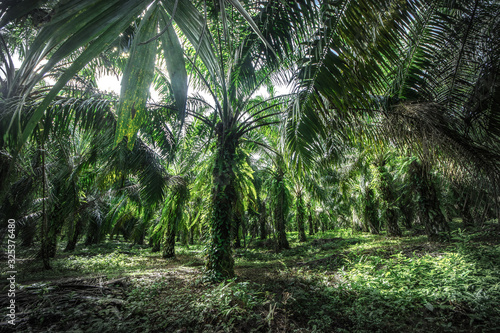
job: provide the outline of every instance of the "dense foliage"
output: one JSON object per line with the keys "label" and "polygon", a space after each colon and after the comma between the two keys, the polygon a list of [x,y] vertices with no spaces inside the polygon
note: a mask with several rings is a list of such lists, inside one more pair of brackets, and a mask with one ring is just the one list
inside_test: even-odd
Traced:
{"label": "dense foliage", "polygon": [[[146,274],[143,278],[129,280],[108,302],[98,299],[102,311],[113,311],[124,327],[106,326],[70,327],[63,324],[55,329],[130,330],[132,326],[161,331],[170,325],[181,330],[306,330],[310,331],[493,330],[498,327],[498,262],[486,263],[498,253],[498,226],[500,215],[500,5],[498,1],[442,0],[295,1],[281,0],[251,1],[225,0],[183,1],[174,0],[26,0],[0,2],[0,243],[7,244],[8,221],[15,221],[16,243],[25,260],[44,268],[38,279],[74,272],[82,276]],[[203,264],[205,268],[189,270],[189,278],[174,281],[146,277],[148,269],[167,274]],[[102,91],[100,79],[112,76],[121,79],[120,93]],[[25,327],[47,328],[30,321],[46,317],[40,304]],[[251,271],[276,274],[270,279],[257,279],[244,270],[247,261]],[[380,253],[361,245],[381,242]],[[168,313],[185,309],[187,314],[176,319]],[[153,301],[163,309],[154,312],[147,303]],[[36,272],[25,267],[27,276],[38,278]],[[189,289],[195,292],[184,300],[180,295]],[[125,258],[123,252],[138,257],[137,261]],[[85,313],[87,304],[76,301]],[[259,260],[268,268],[260,272]]]}

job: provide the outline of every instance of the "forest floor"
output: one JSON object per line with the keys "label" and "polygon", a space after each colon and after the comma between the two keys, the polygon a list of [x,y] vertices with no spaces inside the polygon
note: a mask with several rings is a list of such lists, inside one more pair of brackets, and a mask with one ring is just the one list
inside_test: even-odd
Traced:
{"label": "forest floor", "polygon": [[[250,241],[247,247],[234,251],[237,278],[218,284],[209,284],[203,280],[203,250],[201,246],[177,247],[177,258],[170,260],[161,259],[161,253],[151,253],[149,248],[111,240],[98,246],[79,245],[74,253],[61,252],[53,261],[51,270],[44,271],[39,260],[33,258],[33,253],[19,251],[22,258],[17,260],[16,293],[16,329],[6,322],[0,323],[0,331],[33,332],[369,332],[500,332],[500,224],[492,223],[470,232],[463,232],[455,227],[450,240],[445,242],[428,242],[424,235],[411,236],[408,231],[402,239],[354,232],[341,229],[309,236],[307,242],[299,244],[296,233],[289,233],[291,249],[278,253],[272,250],[272,241]],[[7,309],[7,287],[1,286],[0,308]]]}

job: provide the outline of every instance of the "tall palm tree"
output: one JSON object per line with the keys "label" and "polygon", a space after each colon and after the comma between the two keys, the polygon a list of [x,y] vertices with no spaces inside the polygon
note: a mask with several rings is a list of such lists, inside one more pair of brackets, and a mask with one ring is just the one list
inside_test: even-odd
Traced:
{"label": "tall palm tree", "polygon": [[[6,139],[18,151],[26,142],[47,108],[68,81],[91,61],[112,45],[129,26],[140,17],[123,74],[115,146],[126,138],[129,149],[133,146],[138,130],[146,119],[146,103],[149,87],[153,79],[158,40],[160,40],[172,85],[176,108],[181,120],[186,113],[187,75],[184,63],[188,59],[188,65],[205,85],[215,101],[212,117],[195,112],[190,115],[202,119],[211,127],[216,138],[215,164],[213,171],[214,186],[212,196],[214,206],[211,217],[213,228],[212,241],[207,268],[218,278],[231,277],[233,273],[229,241],[229,231],[235,191],[233,169],[236,151],[244,135],[255,128],[266,125],[271,118],[279,115],[270,111],[272,107],[249,103],[249,98],[262,83],[268,80],[268,74],[278,62],[293,54],[299,44],[292,36],[308,33],[304,22],[313,18],[316,5],[304,0],[292,4],[287,1],[270,1],[254,6],[250,4],[246,8],[237,0],[204,2],[202,12],[190,1],[167,0],[159,1],[94,1],[56,2],[49,22],[43,26],[27,52],[24,63],[13,81],[12,95],[24,99],[31,94],[44,75],[69,56],[73,60],[28,118],[22,114],[23,102],[15,104]],[[0,28],[12,23],[38,5],[28,1],[26,7],[14,6],[0,8],[4,11]],[[173,21],[195,49],[194,57],[185,59],[173,27]],[[22,73],[31,73],[33,78],[28,85],[21,85]],[[234,19],[232,13],[236,13],[247,23],[243,27]],[[35,69],[43,59],[48,59],[39,72]],[[197,57],[203,62],[203,68],[198,65]]]}
{"label": "tall palm tree", "polygon": [[[499,169],[499,137],[497,132],[499,111],[498,88],[500,57],[498,33],[500,6],[496,1],[448,1],[444,0],[399,2],[390,0],[369,0],[362,3],[347,1],[323,2],[323,18],[316,34],[317,38],[310,42],[308,55],[300,65],[297,77],[297,103],[290,110],[288,137],[289,146],[299,153],[293,157],[297,162],[311,160],[311,146],[318,138],[349,132],[353,127],[375,121],[384,125],[372,127],[371,131],[377,140],[389,140],[401,147],[411,147],[423,164],[418,169],[430,185],[431,167],[459,164],[454,173],[472,172],[481,177],[489,177],[491,182],[497,184]],[[435,228],[428,228],[429,237],[434,238],[436,230],[447,230],[440,217],[428,221],[436,224]],[[435,199],[428,184],[426,193],[431,196],[424,200],[431,202]],[[368,130],[367,125],[361,125],[362,130]],[[493,199],[498,202],[498,195]]]}

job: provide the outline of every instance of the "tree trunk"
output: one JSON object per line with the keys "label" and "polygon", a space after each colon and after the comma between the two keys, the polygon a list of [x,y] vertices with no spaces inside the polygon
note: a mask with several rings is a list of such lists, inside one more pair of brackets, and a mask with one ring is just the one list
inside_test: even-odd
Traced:
{"label": "tree trunk", "polygon": [[31,222],[27,225],[25,225],[25,227],[21,229],[21,237],[22,241],[21,245],[24,247],[29,247],[33,246],[34,239],[36,235],[36,224]]}
{"label": "tree trunk", "polygon": [[430,241],[439,240],[440,236],[448,237],[449,227],[444,216],[441,211],[440,204],[436,189],[432,179],[432,176],[428,170],[430,166],[425,166],[418,162],[414,161],[412,164],[410,169],[411,177],[419,194],[418,205],[418,213],[420,222],[424,225],[425,231]]}
{"label": "tree trunk", "polygon": [[161,248],[161,240],[159,239],[154,239],[152,242],[152,250],[150,251],[154,252],[152,253],[159,252]]}
{"label": "tree trunk", "polygon": [[385,165],[385,160],[382,160],[378,168],[380,175],[380,188],[382,203],[382,220],[385,221],[387,228],[387,232],[389,236],[401,237],[402,235],[401,229],[399,227],[398,222],[397,213],[394,206],[395,202],[395,197],[394,192],[392,188],[392,179],[391,175],[387,169]]}
{"label": "tree trunk", "polygon": [[384,216],[385,216],[387,227],[388,235],[390,236],[397,237],[401,237],[402,235],[401,229],[400,229],[398,224],[396,211],[392,208],[388,208]]}
{"label": "tree trunk", "polygon": [[471,213],[470,194],[467,194],[465,198],[463,205],[461,207],[463,226],[464,230],[470,228],[473,224],[473,218]]}
{"label": "tree trunk", "polygon": [[235,205],[236,195],[234,184],[235,178],[233,169],[235,162],[235,156],[237,143],[237,139],[232,136],[229,131],[224,131],[223,125],[219,123],[216,129],[218,137],[216,152],[215,164],[212,172],[213,178],[213,185],[211,197],[211,209],[210,218],[211,236],[206,265],[206,274],[208,278],[215,281],[219,281],[234,277],[234,261],[232,256],[231,237],[231,227],[233,216],[233,210]]}
{"label": "tree trunk", "polygon": [[243,217],[242,216],[241,223],[241,229],[242,233],[241,236],[243,240],[243,247],[246,248],[247,246],[247,240],[246,242],[247,235],[247,222],[245,218]]}
{"label": "tree trunk", "polygon": [[379,230],[380,222],[378,216],[378,209],[374,194],[373,189],[368,187],[365,194],[364,211],[363,217],[365,221],[365,225],[371,234],[379,234]]}
{"label": "tree trunk", "polygon": [[405,228],[408,230],[412,229],[414,218],[415,212],[413,199],[413,195],[407,190],[405,190],[402,194],[402,203],[400,207],[401,212],[402,216],[402,222]]}
{"label": "tree trunk", "polygon": [[193,225],[189,230],[189,245],[194,245],[194,231],[195,227]]}
{"label": "tree trunk", "polygon": [[167,229],[165,232],[163,255],[164,258],[171,258],[175,257],[175,246],[176,238],[178,231],[180,225],[182,221],[184,205],[186,197],[186,193],[187,189],[184,185],[180,185],[172,190],[176,192],[169,198],[174,201],[168,207],[169,210],[166,217]]}
{"label": "tree trunk", "polygon": [[163,258],[171,258],[175,257],[175,247],[176,225],[177,220],[171,219],[173,220],[168,221],[168,226],[165,234],[164,243],[163,254]]}
{"label": "tree trunk", "polygon": [[259,218],[260,238],[261,240],[265,240],[267,237],[267,228],[266,224],[267,216],[266,207],[266,203],[263,201],[261,201],[259,206],[260,210]]}
{"label": "tree trunk", "polygon": [[181,244],[184,246],[189,246],[188,241],[188,232],[186,227],[183,227],[181,231]]}
{"label": "tree trunk", "polygon": [[308,220],[308,226],[309,234],[310,236],[314,235],[313,217],[312,213],[311,204],[309,203],[307,204]]}
{"label": "tree trunk", "polygon": [[299,239],[300,242],[304,242],[308,239],[306,239],[305,228],[305,207],[302,190],[297,193],[296,202],[296,218],[298,231]]}
{"label": "tree trunk", "polygon": [[[43,263],[45,269],[51,269],[50,262],[48,236],[48,221],[46,205],[46,198],[47,194],[46,191],[47,184],[46,183],[46,165],[45,160],[46,154],[44,146],[44,138],[42,137],[42,198],[43,196],[42,203],[42,215],[41,238],[41,255]],[[45,134],[42,132],[42,136]]]}
{"label": "tree trunk", "polygon": [[284,176],[283,172],[280,168],[276,177],[276,181],[278,185],[277,200],[277,204],[274,210],[274,216],[276,225],[277,237],[277,250],[288,249],[290,248],[289,244],[286,237],[285,222],[285,217],[286,219],[284,208],[286,204],[286,195],[284,186]]}
{"label": "tree trunk", "polygon": [[83,226],[83,220],[79,217],[76,222],[75,221],[73,230],[74,229],[72,234],[69,234],[68,241],[67,245],[64,251],[74,251],[76,247],[77,242],[82,230]]}
{"label": "tree trunk", "polygon": [[51,258],[55,258],[57,251],[57,243],[58,245],[57,239],[57,235],[49,230],[49,235],[47,238],[47,253],[50,259]]}

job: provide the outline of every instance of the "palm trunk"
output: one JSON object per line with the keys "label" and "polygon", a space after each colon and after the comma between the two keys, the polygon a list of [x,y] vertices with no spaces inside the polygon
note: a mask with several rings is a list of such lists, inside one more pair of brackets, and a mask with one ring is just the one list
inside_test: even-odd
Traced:
{"label": "palm trunk", "polygon": [[405,228],[408,230],[412,229],[414,218],[415,212],[412,195],[407,189],[402,195],[402,203],[400,207],[401,212],[402,216],[402,222]]}
{"label": "palm trunk", "polygon": [[184,225],[181,231],[181,243],[182,245],[187,247],[189,246],[188,241],[188,231],[186,227]]}
{"label": "palm trunk", "polygon": [[461,207],[462,218],[463,224],[463,228],[466,229],[470,228],[473,224],[473,218],[471,212],[471,208],[470,199],[471,195],[469,193],[465,198],[464,202]]}
{"label": "palm trunk", "polygon": [[[101,239],[101,229],[99,224],[94,221],[90,221],[87,231],[85,245],[91,245],[100,243]],[[110,239],[113,239],[113,236],[111,234]]]}
{"label": "palm trunk", "polygon": [[176,236],[179,230],[179,225],[181,224],[185,200],[186,197],[185,194],[186,189],[182,187],[177,187],[179,188],[174,189],[175,193],[171,198],[171,200],[174,200],[172,207],[172,211],[169,211],[167,217],[167,229],[165,233],[163,255],[164,258],[171,258],[175,257],[175,246]]}
{"label": "palm trunk", "polygon": [[397,237],[401,237],[402,235],[401,229],[399,227],[397,219],[397,215],[395,210],[389,207],[384,215],[386,219],[387,229],[389,237],[390,236]]}
{"label": "palm trunk", "polygon": [[152,240],[151,244],[152,246],[152,250],[150,251],[154,252],[152,253],[159,252],[161,248],[161,240],[159,239],[156,239]]}
{"label": "palm trunk", "polygon": [[278,170],[276,181],[279,187],[277,195],[277,204],[274,210],[274,216],[276,225],[277,237],[277,250],[288,249],[290,248],[289,244],[286,237],[285,222],[285,213],[284,209],[285,205],[286,195],[283,181],[284,175],[282,170]]}
{"label": "palm trunk", "polygon": [[308,226],[309,234],[310,236],[314,235],[313,217],[312,212],[311,206],[309,202],[307,205],[308,217]]}
{"label": "palm trunk", "polygon": [[64,216],[60,213],[62,209],[62,204],[57,203],[54,207],[52,214],[50,214],[50,218],[48,219],[46,233],[46,248],[47,254],[50,258],[54,258],[56,256],[58,244],[58,237],[61,233],[64,223]]}
{"label": "palm trunk", "polygon": [[305,242],[306,240],[305,227],[305,207],[303,196],[303,194],[300,190],[297,194],[296,201],[296,218],[299,237],[299,241],[301,242]]}
{"label": "palm trunk", "polygon": [[77,242],[82,230],[83,226],[83,220],[79,217],[75,223],[74,222],[73,232],[69,234],[69,237],[67,245],[65,249],[65,251],[74,251],[76,247]]}
{"label": "palm trunk", "polygon": [[375,234],[379,234],[379,230],[380,222],[378,216],[378,209],[373,190],[372,188],[367,188],[366,190],[364,206],[363,218],[365,219],[364,223],[367,227],[370,233]]}
{"label": "palm trunk", "polygon": [[31,222],[30,223],[24,226],[21,230],[21,237],[22,241],[21,245],[25,247],[29,247],[33,246],[35,235],[36,237],[36,224]]}
{"label": "palm trunk", "polygon": [[175,220],[171,220],[168,225],[164,241],[163,258],[171,258],[175,257],[175,244],[176,226],[176,222]]}
{"label": "palm trunk", "polygon": [[266,221],[267,217],[266,212],[266,205],[264,201],[262,201],[259,206],[260,208],[259,221],[260,235],[260,239],[264,240],[267,238]]}
{"label": "palm trunk", "polygon": [[215,281],[219,281],[234,277],[234,261],[232,256],[231,237],[231,226],[233,218],[233,212],[236,196],[234,185],[235,177],[233,170],[237,143],[236,138],[226,134],[221,125],[223,124],[218,124],[218,137],[215,164],[213,170],[213,184],[211,200],[211,212],[210,216],[211,236],[206,265],[206,274],[208,278]]}
{"label": "palm trunk", "polygon": [[241,236],[243,240],[243,247],[246,248],[247,246],[246,235],[247,237],[247,225],[246,221],[243,216],[241,220],[241,232],[242,232]]}
{"label": "palm trunk", "polygon": [[48,221],[46,207],[46,195],[47,197],[46,190],[46,168],[45,157],[46,155],[44,145],[44,139],[42,136],[42,198],[43,196],[42,205],[42,212],[43,218],[42,216],[41,237],[41,255],[43,263],[45,269],[51,269],[49,257],[48,230]]}
{"label": "palm trunk", "polygon": [[416,161],[412,163],[410,171],[412,180],[419,194],[418,207],[418,214],[420,222],[424,225],[425,231],[430,241],[438,240],[442,236],[447,237],[446,233],[449,233],[449,227],[444,216],[441,211],[439,200],[435,186],[432,180],[432,176],[428,170],[430,168]]}
{"label": "palm trunk", "polygon": [[189,245],[194,245],[194,227],[191,227],[189,230]]}
{"label": "palm trunk", "polygon": [[388,235],[398,237],[402,236],[401,228],[399,228],[397,215],[396,211],[394,207],[395,201],[395,197],[394,192],[392,189],[392,179],[391,175],[385,166],[385,160],[382,160],[378,168],[380,175],[380,188],[382,203],[382,220],[386,223]]}

